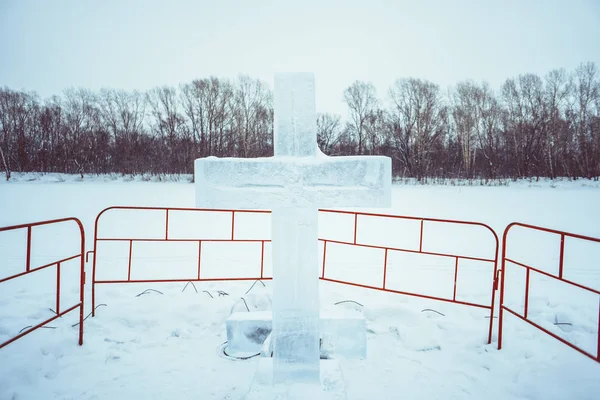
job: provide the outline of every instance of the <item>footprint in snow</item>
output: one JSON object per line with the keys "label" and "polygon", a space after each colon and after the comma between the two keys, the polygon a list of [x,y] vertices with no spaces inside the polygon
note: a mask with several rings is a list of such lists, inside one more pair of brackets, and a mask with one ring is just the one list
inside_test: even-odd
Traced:
{"label": "footprint in snow", "polygon": [[120,356],[113,354],[111,354],[109,353],[106,358],[105,360],[105,364],[119,361],[120,360]]}

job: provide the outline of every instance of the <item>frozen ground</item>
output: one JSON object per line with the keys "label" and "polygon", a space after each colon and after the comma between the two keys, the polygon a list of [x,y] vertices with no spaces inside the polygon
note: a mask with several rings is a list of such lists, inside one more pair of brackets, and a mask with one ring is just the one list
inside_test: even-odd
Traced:
{"label": "frozen ground", "polygon": [[[181,284],[100,285],[97,316],[86,320],[84,346],[76,346],[75,312],[49,325],[57,329],[41,329],[0,350],[0,399],[155,399],[170,398],[241,399],[249,392],[258,360],[232,361],[219,356],[217,349],[226,340],[224,321],[232,310],[246,309],[240,299],[243,295],[251,308],[269,308],[269,287],[256,286],[246,295],[252,282],[195,283],[199,293]],[[492,345],[486,345],[487,311],[434,301],[321,282],[322,307],[359,307],[350,303],[334,306],[335,302],[349,299],[362,303],[368,326],[368,358],[364,360],[340,360],[348,398],[472,399],[597,399],[600,392],[600,365],[506,313],[504,350],[496,350],[496,329]],[[500,236],[506,224],[516,221],[600,237],[600,190],[596,181],[519,183],[498,187],[394,186],[391,214],[480,221],[489,224]],[[86,228],[88,250],[92,248],[93,224],[97,212],[110,205],[194,207],[194,187],[188,183],[127,182],[102,178],[56,182],[50,177],[29,182],[26,177],[15,183],[0,183],[0,226],[71,216],[80,217]],[[542,280],[532,281],[530,315],[533,320],[594,353],[598,335],[598,296],[588,296]],[[20,329],[50,316],[54,300],[54,275],[41,272],[14,282],[0,284],[0,342],[4,341]],[[448,268],[435,260],[397,257],[394,284],[435,295],[447,295]],[[381,273],[377,254],[339,249],[331,252],[331,275],[367,282]],[[566,266],[572,279],[600,288],[600,249],[566,242]],[[557,256],[555,240],[542,235],[526,236],[515,230],[512,247],[517,255],[535,266],[555,272]],[[162,268],[185,269],[185,249],[170,250],[140,247],[132,266],[139,277]],[[432,226],[425,245],[441,250],[450,241],[471,251],[487,251],[487,237],[475,232],[436,231]],[[486,302],[487,267],[466,264],[459,277],[458,296]],[[73,238],[74,230],[41,231],[33,255],[36,262],[72,251],[63,239]],[[0,235],[0,277],[19,270],[22,237]],[[234,271],[250,257],[253,250],[213,251],[207,269]],[[415,240],[399,227],[365,224],[364,240]],[[519,310],[523,301],[523,275],[516,268],[508,271],[512,289],[505,302]],[[346,221],[322,218],[320,228],[322,236],[348,235]],[[119,274],[123,255],[118,248],[106,250],[105,274]],[[64,274],[64,305],[73,299],[75,275]],[[144,219],[134,227],[146,232],[151,231],[152,219]],[[253,225],[258,235],[268,234],[262,223]],[[90,284],[86,286],[86,315],[90,309]],[[117,219],[105,229],[124,229]],[[136,297],[148,287],[164,293],[152,292]],[[219,296],[217,290],[228,292],[229,296]]]}

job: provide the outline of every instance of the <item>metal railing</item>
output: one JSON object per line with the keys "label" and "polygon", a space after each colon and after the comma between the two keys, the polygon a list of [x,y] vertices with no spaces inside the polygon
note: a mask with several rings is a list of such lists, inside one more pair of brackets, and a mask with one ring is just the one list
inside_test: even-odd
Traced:
{"label": "metal railing", "polygon": [[[76,218],[64,218],[12,226],[4,227],[0,227],[0,232],[15,230],[26,229],[27,233],[26,253],[24,271],[4,278],[0,278],[0,284],[44,270],[52,267],[56,267],[56,297],[55,302],[56,312],[54,316],[44,321],[24,330],[4,343],[0,343],[0,349],[5,346],[34,331],[76,309],[79,308],[79,345],[83,345],[83,321],[85,272],[84,267],[85,235],[83,226],[80,220]],[[32,229],[39,226],[63,223],[63,222],[71,221],[77,224],[80,234],[80,252],[72,256],[53,261],[37,267],[32,267],[31,257],[32,249]],[[79,301],[79,302],[61,311],[61,263],[80,258]]]}
{"label": "metal railing", "polygon": [[[318,210],[322,213],[328,213],[349,214],[354,216],[353,241],[349,242],[319,238],[324,243],[321,279],[325,281],[335,282],[367,288],[437,300],[445,301],[463,305],[489,309],[490,315],[488,342],[491,342],[493,325],[494,305],[498,274],[497,268],[498,246],[498,238],[495,232],[488,226],[479,222],[447,220],[390,215],[331,210]],[[184,208],[152,207],[132,207],[114,206],[105,209],[98,214],[95,224],[94,250],[87,253],[94,253],[92,283],[92,307],[95,308],[96,284],[168,282],[246,280],[272,279],[264,274],[265,244],[271,242],[269,238],[253,239],[238,239],[236,235],[236,214],[245,213],[271,213],[265,210],[227,210]],[[454,259],[454,269],[453,296],[449,298],[430,296],[418,293],[394,290],[386,287],[387,267],[387,256],[390,251],[408,252],[441,257],[450,257]],[[197,268],[194,274],[179,279],[132,279],[131,273],[133,242],[198,242],[197,263]],[[384,276],[382,286],[372,286],[340,280],[331,279],[326,276],[327,254],[327,243],[375,248],[384,251],[385,257],[383,266]],[[260,273],[254,276],[230,278],[219,277],[215,278],[203,278],[202,273],[202,242],[254,242],[261,243]],[[425,251],[423,245],[423,232],[425,223],[436,223],[478,226],[492,234],[494,249],[493,253],[488,257],[475,257],[463,254],[444,253]],[[360,216],[366,217],[371,216],[395,219],[404,219],[420,221],[419,249],[413,249],[389,247],[357,242],[358,221]],[[116,237],[105,236],[100,233],[98,226],[102,216],[110,210],[139,211],[164,211],[164,220],[161,237],[147,238],[114,236]],[[219,239],[199,237],[180,239],[171,238],[170,230],[169,213],[174,211],[227,213],[231,215],[230,222],[231,226],[228,237]],[[479,303],[456,300],[457,282],[460,260],[472,260],[493,264],[493,274],[489,282],[491,292],[489,303]],[[127,279],[97,279],[98,241],[117,241],[129,243],[127,273]]]}
{"label": "metal railing", "polygon": [[[600,291],[565,278],[564,279],[565,237],[586,241],[600,243],[600,238],[596,238],[536,226],[515,222],[508,225],[503,234],[503,246],[502,267],[503,275],[500,293],[499,328],[498,341],[498,349],[502,349],[503,331],[503,311],[507,311],[511,314],[583,354],[600,363],[600,303],[598,313],[598,328],[597,349],[596,354],[591,354],[578,346],[559,336],[529,319],[529,302],[530,280],[531,272],[536,273],[567,284],[575,288],[600,295]],[[560,236],[560,245],[558,275],[555,275],[510,258],[507,255],[507,237],[512,228],[516,226],[527,229],[549,233]],[[512,309],[504,304],[505,296],[505,289],[507,284],[506,275],[506,262],[526,269],[525,281],[525,291],[524,306],[522,314],[518,311]]]}
{"label": "metal railing", "polygon": [[[490,310],[490,319],[488,337],[488,344],[492,339],[495,293],[498,287],[498,274],[497,263],[499,243],[497,235],[490,226],[477,222],[415,217],[347,211],[329,210],[320,210],[321,212],[352,215],[354,219],[352,241],[344,241],[325,239],[320,239],[324,244],[321,279],[327,281],[382,291],[401,294],[471,306]],[[388,274],[388,255],[390,251],[454,258],[454,280],[448,284],[453,286],[453,296],[449,298],[433,296],[412,292],[391,289],[386,286],[386,282]],[[383,265],[383,278],[380,286],[369,285],[336,279],[326,278],[327,248],[328,243],[362,247],[382,250],[384,254]],[[462,254],[435,252],[424,250],[424,223],[465,225],[478,226],[491,233],[494,241],[494,253],[487,258],[474,257]],[[359,230],[359,217],[375,217],[389,219],[420,221],[419,238],[419,248],[401,248],[369,243],[362,243],[356,238]],[[490,303],[478,303],[462,301],[456,299],[459,264],[460,259],[479,261],[493,264],[493,278],[490,282]]]}
{"label": "metal railing", "polygon": [[[94,250],[86,253],[86,260],[90,252],[94,254],[93,261],[92,284],[92,316],[95,316],[96,292],[96,284],[127,283],[139,283],[205,281],[234,281],[272,279],[264,275],[264,267],[265,245],[271,239],[236,239],[236,214],[265,214],[271,212],[263,210],[234,210],[212,209],[184,208],[160,207],[144,207],[112,206],[101,211],[95,219]],[[197,268],[194,274],[184,278],[170,279],[131,279],[131,271],[133,247],[134,242],[185,242],[198,244],[197,261]],[[202,277],[202,244],[208,242],[261,243],[260,275],[253,276],[224,278],[226,277],[208,278]],[[112,237],[103,236],[99,234],[98,225],[101,218],[107,211],[119,210],[127,212],[146,211],[164,211],[164,237],[156,238]],[[200,237],[184,239],[169,237],[169,214],[174,211],[195,212],[209,212],[231,214],[231,228],[229,237],[225,239],[204,238]],[[96,279],[98,251],[98,243],[103,241],[124,242],[129,242],[127,274],[127,279]]]}

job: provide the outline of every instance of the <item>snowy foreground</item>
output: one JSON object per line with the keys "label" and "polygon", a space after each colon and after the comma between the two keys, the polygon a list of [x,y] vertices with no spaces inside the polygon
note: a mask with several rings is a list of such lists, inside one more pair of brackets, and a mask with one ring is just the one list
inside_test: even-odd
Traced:
{"label": "snowy foreground", "polygon": [[[57,329],[40,329],[0,350],[0,399],[243,399],[251,389],[258,358],[235,362],[220,356],[219,347],[226,340],[225,321],[232,311],[244,311],[243,296],[250,309],[268,309],[271,281],[263,285],[246,282],[196,283],[197,293],[191,285],[183,291],[185,283],[109,285],[97,287],[97,315],[85,321],[84,346],[77,346],[77,311],[47,325]],[[486,310],[325,282],[320,283],[322,308],[356,308],[367,316],[368,357],[363,360],[340,360],[348,399],[598,399],[600,391],[600,365],[505,312],[504,349],[497,351],[497,318],[492,345],[486,345],[489,317]],[[518,221],[600,238],[600,189],[596,182],[521,183],[498,187],[394,186],[392,209],[371,211],[412,216],[479,221],[490,225],[500,237],[508,222]],[[194,207],[194,185],[187,183],[167,183],[108,181],[57,182],[25,180],[0,184],[0,226],[73,216],[81,219],[86,229],[86,249],[91,251],[95,216],[110,205]],[[594,353],[598,342],[598,296],[586,296],[540,280],[532,282],[529,317],[556,333]],[[0,343],[23,328],[53,315],[55,275],[40,273],[27,278],[0,284]],[[399,278],[412,289],[435,295],[447,295],[448,270],[430,260],[414,260]],[[600,248],[581,248],[578,256],[565,258],[570,277],[600,288]],[[368,283],[379,271],[370,255],[339,251],[340,258],[332,264],[333,272],[343,277],[345,272]],[[519,237],[515,249],[529,262],[556,262],[556,247],[539,236]],[[459,279],[459,296],[483,302],[489,294],[486,275],[466,265]],[[0,236],[0,277],[19,272],[22,236]],[[179,268],[179,255],[149,247],[144,257],[134,262],[136,277],[142,278],[144,261],[154,269]],[[35,253],[40,257],[62,254],[65,239],[73,239],[72,231],[48,236],[45,250]],[[507,300],[516,310],[523,306],[522,275],[515,271]],[[216,254],[212,255],[213,268],[235,268],[248,254]],[[74,300],[76,276],[65,275],[63,286],[65,305]],[[85,315],[91,310],[91,262],[86,265],[87,275]],[[342,228],[337,221],[322,219],[320,232],[331,232]],[[442,246],[446,241],[457,242],[457,238],[440,232],[432,245]],[[391,237],[402,233],[372,227],[380,236]],[[467,240],[477,247],[482,237],[470,236]],[[365,307],[350,302],[333,305],[342,300],[354,300]],[[115,248],[114,259],[123,259]]]}

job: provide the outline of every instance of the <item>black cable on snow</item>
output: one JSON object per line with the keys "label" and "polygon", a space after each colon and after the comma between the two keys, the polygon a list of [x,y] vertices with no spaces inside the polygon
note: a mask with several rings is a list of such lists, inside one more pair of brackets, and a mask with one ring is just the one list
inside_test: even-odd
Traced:
{"label": "black cable on snow", "polygon": [[226,341],[220,345],[220,352],[227,358],[235,361],[236,360],[247,360],[261,355],[261,353],[253,354],[255,355],[246,356],[242,357],[234,356],[227,354],[226,350],[228,342]]}
{"label": "black cable on snow", "polygon": [[245,299],[243,298],[245,297],[241,297],[241,299],[244,303],[246,307],[248,312],[249,312],[249,308],[247,304]]}
{"label": "black cable on snow", "polygon": [[[51,326],[42,326],[38,328],[49,329],[57,329],[57,327]],[[23,328],[19,331],[19,334],[23,332],[25,330],[34,326],[30,325]]]}
{"label": "black cable on snow", "polygon": [[253,288],[257,282],[259,282],[264,286],[262,287],[266,287],[266,285],[260,280],[256,280],[252,285],[247,291],[245,294],[245,295],[249,293]]}
{"label": "black cable on snow", "polygon": [[192,285],[196,293],[198,293],[198,291],[195,285],[192,281],[188,281],[184,287],[181,292],[184,292],[186,288],[187,288],[189,284],[193,284]]}
{"label": "black cable on snow", "polygon": [[444,316],[446,315],[438,311],[431,309],[423,309],[421,312],[429,311],[434,312],[440,315]]}
{"label": "black cable on snow", "polygon": [[162,295],[163,293],[157,290],[149,288],[150,289],[147,289],[137,295],[136,296],[136,297],[140,297],[142,295],[149,293],[151,291],[158,293]]}
{"label": "black cable on snow", "polygon": [[[98,305],[94,308],[94,311],[98,308],[102,306],[106,306],[108,305],[103,303]],[[85,321],[92,313],[91,311],[83,320]],[[77,323],[76,323],[70,326],[74,327],[80,324],[79,323],[78,321]]]}
{"label": "black cable on snow", "polygon": [[342,300],[344,301],[340,301],[333,304],[336,305],[344,303],[348,303],[349,302],[354,303],[362,307],[364,307],[363,304],[357,302],[353,300]]}

